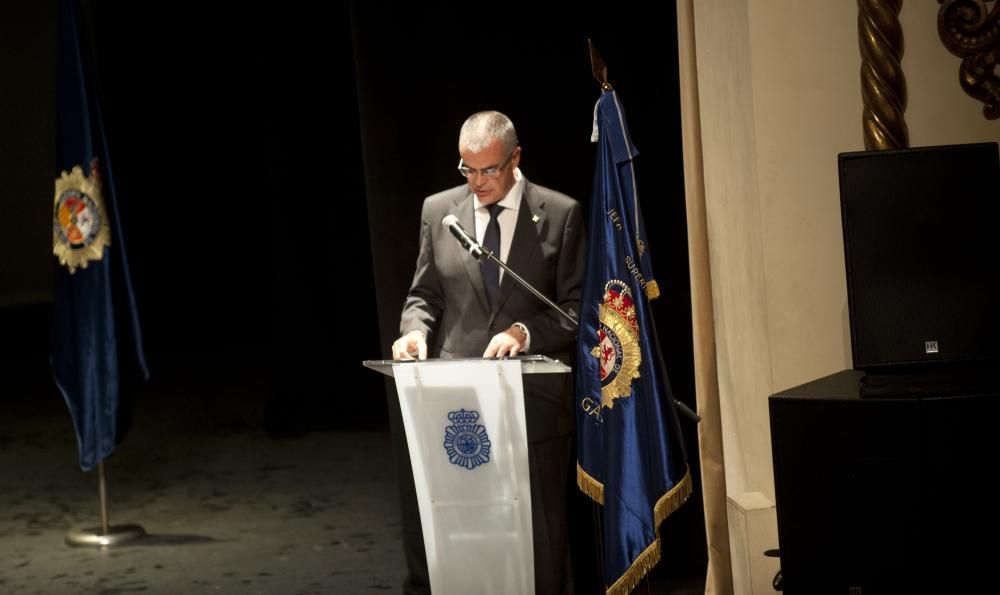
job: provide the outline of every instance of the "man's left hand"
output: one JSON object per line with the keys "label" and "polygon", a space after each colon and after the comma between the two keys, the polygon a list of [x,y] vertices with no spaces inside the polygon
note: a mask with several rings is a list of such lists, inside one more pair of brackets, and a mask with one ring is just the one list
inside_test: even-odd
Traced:
{"label": "man's left hand", "polygon": [[515,325],[494,336],[490,341],[482,357],[504,357],[508,356],[513,357],[521,353],[524,348],[524,343],[527,338],[522,330]]}

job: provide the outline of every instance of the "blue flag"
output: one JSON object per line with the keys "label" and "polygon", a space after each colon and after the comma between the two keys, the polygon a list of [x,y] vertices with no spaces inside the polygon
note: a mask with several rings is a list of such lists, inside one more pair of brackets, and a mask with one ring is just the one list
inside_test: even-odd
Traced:
{"label": "blue flag", "polygon": [[660,295],[654,278],[637,193],[632,161],[638,153],[631,142],[621,105],[614,91],[604,91],[596,106],[594,135],[598,146],[588,237],[587,262],[581,312],[577,374],[578,484],[581,490],[603,506],[604,581],[607,594],[627,594],[660,559],[659,524],[685,501],[693,489],[675,408],[659,351],[648,301]]}
{"label": "blue flag", "polygon": [[70,410],[77,436],[81,469],[88,471],[110,454],[126,433],[131,421],[122,394],[123,385],[148,377],[137,312],[129,271],[90,53],[78,3],[74,0],[61,0],[59,7],[57,83],[57,155],[53,223],[53,251],[57,259],[54,287],[51,363],[55,380]]}

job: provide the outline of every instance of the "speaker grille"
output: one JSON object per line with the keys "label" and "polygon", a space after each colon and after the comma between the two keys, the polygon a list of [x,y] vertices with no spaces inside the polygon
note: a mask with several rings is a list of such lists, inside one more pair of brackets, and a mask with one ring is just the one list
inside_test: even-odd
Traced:
{"label": "speaker grille", "polygon": [[997,333],[1000,328],[1000,286],[998,282],[1000,247],[1000,168],[996,142],[887,151],[843,153],[838,155],[843,228],[854,367],[860,369],[930,362],[965,362],[1000,358]]}

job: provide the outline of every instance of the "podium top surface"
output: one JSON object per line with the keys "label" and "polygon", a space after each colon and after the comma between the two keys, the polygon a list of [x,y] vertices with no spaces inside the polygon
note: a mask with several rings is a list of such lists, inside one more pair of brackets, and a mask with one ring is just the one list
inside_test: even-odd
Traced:
{"label": "podium top surface", "polygon": [[361,363],[366,367],[372,369],[388,376],[393,376],[393,366],[422,365],[447,365],[462,362],[470,363],[496,361],[517,361],[521,363],[521,374],[552,373],[568,373],[573,369],[560,361],[541,355],[527,355],[507,358],[459,358],[445,359],[439,358],[423,360],[366,360]]}

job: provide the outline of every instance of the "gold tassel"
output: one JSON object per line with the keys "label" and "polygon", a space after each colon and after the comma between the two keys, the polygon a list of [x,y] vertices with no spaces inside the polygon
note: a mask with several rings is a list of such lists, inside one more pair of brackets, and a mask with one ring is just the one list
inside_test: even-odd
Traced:
{"label": "gold tassel", "polygon": [[660,292],[658,284],[655,280],[651,280],[646,284],[644,289],[648,300],[652,300],[657,298],[660,296]]}

